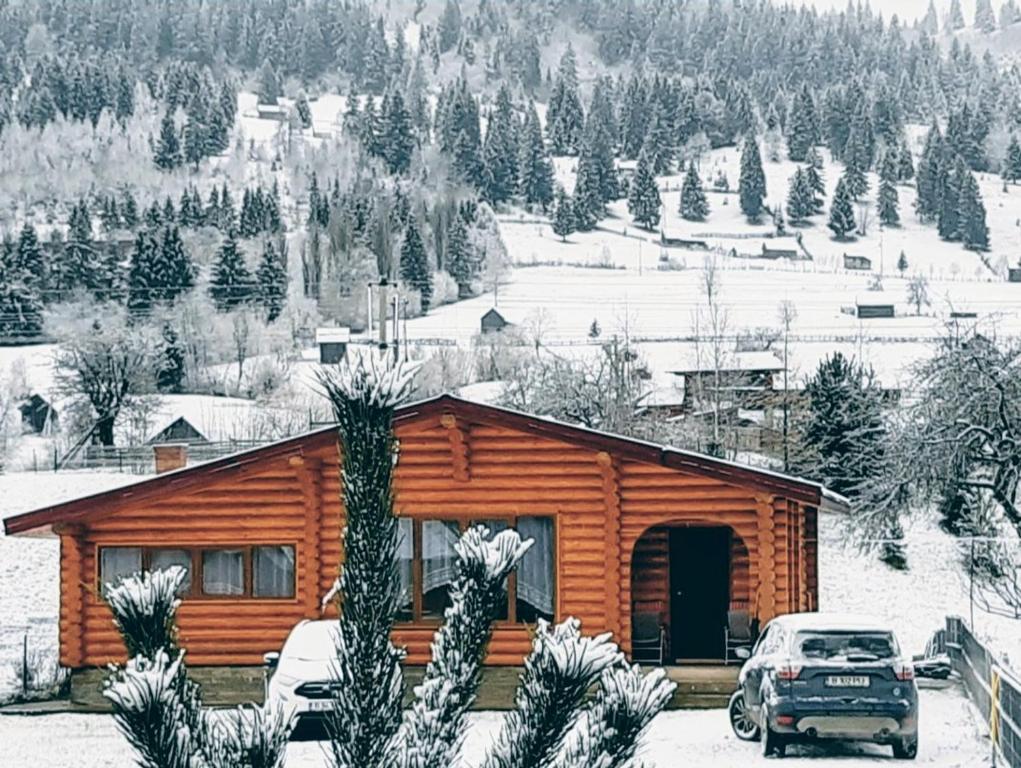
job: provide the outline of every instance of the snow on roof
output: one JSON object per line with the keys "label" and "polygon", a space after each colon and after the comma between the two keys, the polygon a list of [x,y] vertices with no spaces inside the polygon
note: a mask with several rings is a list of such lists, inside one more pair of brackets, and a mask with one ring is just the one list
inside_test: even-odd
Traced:
{"label": "snow on roof", "polygon": [[[749,372],[762,370],[775,371],[783,371],[783,366],[780,360],[774,352],[769,350],[756,351],[727,352],[723,360],[722,370],[727,371]],[[706,349],[702,350],[701,360],[699,360],[693,345],[688,355],[678,364],[671,368],[671,372],[677,375],[709,371],[713,370],[710,353]]]}
{"label": "snow on roof", "polygon": [[149,443],[178,421],[184,420],[209,442],[226,442],[232,440],[253,439],[254,418],[257,412],[273,410],[260,405],[254,401],[239,398],[202,395],[165,395],[160,397],[158,409],[150,420],[151,427],[144,432],[144,442]]}
{"label": "snow on roof", "polygon": [[476,382],[460,388],[456,391],[457,396],[463,399],[484,404],[495,404],[499,403],[503,395],[506,385],[505,381],[489,381],[485,382]]}

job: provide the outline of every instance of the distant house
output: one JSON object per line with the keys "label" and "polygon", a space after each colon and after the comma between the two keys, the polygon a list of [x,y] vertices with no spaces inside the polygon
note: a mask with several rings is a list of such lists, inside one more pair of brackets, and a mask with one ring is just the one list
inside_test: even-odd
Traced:
{"label": "distant house", "polygon": [[949,315],[950,319],[977,319],[979,313],[972,311],[951,311]]}
{"label": "distant house", "polygon": [[1021,283],[1021,267],[1016,268],[1009,268],[1008,275],[1008,281],[1012,283]]}
{"label": "distant house", "polygon": [[800,255],[798,249],[784,248],[772,248],[763,243],[762,246],[762,254],[761,258],[773,260],[784,258],[794,260],[800,259]]}
{"label": "distant house", "polygon": [[668,372],[683,379],[683,411],[691,414],[704,407],[698,400],[711,398],[713,391],[719,386],[720,398],[736,408],[760,409],[765,394],[773,390],[775,376],[783,371],[783,365],[771,351],[748,351],[728,354],[718,372],[706,359]]}
{"label": "distant house", "polygon": [[283,122],[287,121],[289,115],[289,111],[287,107],[282,105],[277,105],[259,104],[257,107],[257,116],[261,119],[273,120],[279,122]]}
{"label": "distant house", "polygon": [[501,331],[508,326],[514,324],[508,320],[495,308],[491,308],[481,317],[480,324],[481,333],[484,334]]}
{"label": "distant house", "polygon": [[705,251],[709,249],[708,243],[703,240],[683,238],[674,234],[668,234],[662,230],[660,232],[661,237],[660,240],[662,246],[666,248],[680,248]]}
{"label": "distant house", "polygon": [[868,271],[872,269],[872,261],[867,257],[843,253],[843,260],[844,268],[850,270]]}
{"label": "distant house", "polygon": [[860,319],[869,319],[892,318],[896,316],[894,304],[890,303],[882,303],[876,302],[865,303],[859,302],[856,306],[856,316]]}
{"label": "distant house", "polygon": [[[240,398],[203,395],[165,395],[160,398],[158,409],[149,422],[151,426],[143,433],[143,441],[147,446],[169,443],[204,444],[254,440],[260,438],[257,412],[272,410],[259,407],[254,401]],[[273,440],[280,435],[272,434]]]}
{"label": "distant house", "polygon": [[316,328],[316,344],[319,349],[321,364],[337,364],[346,357],[348,344],[350,343],[350,329],[345,327]]}
{"label": "distant house", "polygon": [[27,398],[19,407],[23,430],[30,433],[40,434],[50,431],[56,424],[56,412],[51,403],[43,397],[36,393]]}

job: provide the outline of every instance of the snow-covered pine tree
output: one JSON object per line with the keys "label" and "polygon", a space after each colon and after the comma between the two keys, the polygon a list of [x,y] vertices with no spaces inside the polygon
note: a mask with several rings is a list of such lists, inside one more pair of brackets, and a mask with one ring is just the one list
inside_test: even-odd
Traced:
{"label": "snow-covered pine tree", "polygon": [[120,208],[121,218],[125,228],[129,229],[133,229],[138,226],[138,205],[130,189],[125,188],[123,192]]}
{"label": "snow-covered pine tree", "polygon": [[295,105],[295,109],[301,125],[303,129],[307,130],[312,127],[312,114],[310,105],[306,94],[304,90],[299,92]]}
{"label": "snow-covered pine tree", "polygon": [[497,93],[495,109],[490,113],[482,153],[486,180],[482,191],[487,201],[496,204],[510,199],[515,194],[517,183],[517,157],[518,153],[513,106],[509,90],[505,83]]}
{"label": "snow-covered pine tree", "polygon": [[939,212],[937,222],[938,233],[943,240],[953,241],[960,240],[961,236],[960,220],[961,202],[961,192],[966,178],[970,176],[970,172],[964,159],[958,155],[953,166],[953,172],[948,174],[941,195]]}
{"label": "snow-covered pine tree", "polygon": [[422,313],[427,312],[431,305],[433,288],[432,283],[432,271],[416,217],[412,212],[406,226],[400,252],[400,276],[405,285],[419,292]]}
{"label": "snow-covered pine tree", "polygon": [[36,288],[43,289],[48,285],[48,269],[41,248],[36,229],[27,221],[23,226],[18,238],[14,256],[13,270],[23,272],[27,281]]}
{"label": "snow-covered pine tree", "polygon": [[195,286],[196,271],[195,267],[181,237],[179,226],[167,226],[163,230],[159,245],[159,255],[154,268],[154,276],[156,291],[152,297],[157,300],[172,301]]}
{"label": "snow-covered pine tree", "polygon": [[910,146],[906,138],[902,142],[898,150],[897,155],[898,166],[897,171],[897,180],[901,182],[905,182],[914,178],[915,174],[915,170]]}
{"label": "snow-covered pine tree", "polygon": [[43,325],[43,302],[31,275],[17,263],[18,256],[14,244],[8,241],[0,249],[0,337],[7,341],[11,339],[31,339],[41,334]]}
{"label": "snow-covered pine tree", "polygon": [[917,197],[915,206],[917,215],[924,222],[932,221],[938,218],[949,169],[947,165],[947,151],[946,144],[938,125],[934,122],[928,133],[923,151],[916,172]]}
{"label": "snow-covered pine tree", "polygon": [[709,204],[704,188],[694,161],[690,161],[682,184],[679,207],[679,212],[682,218],[692,221],[703,221],[709,216]]}
{"label": "snow-covered pine tree", "polygon": [[972,250],[985,251],[989,249],[989,231],[986,221],[986,210],[982,200],[980,190],[974,175],[968,170],[961,181],[958,209],[958,231],[965,248]]}
{"label": "snow-covered pine tree", "polygon": [[951,31],[957,31],[965,28],[966,26],[960,0],[951,0],[951,4],[946,19],[945,28]]}
{"label": "snow-covered pine tree", "polygon": [[259,71],[258,76],[257,95],[261,104],[270,105],[276,105],[281,94],[281,87],[279,77],[271,61],[266,59]]}
{"label": "snow-covered pine tree", "polygon": [[542,131],[534,103],[531,101],[520,136],[519,156],[518,165],[519,179],[518,184],[519,192],[527,205],[539,205],[545,208],[553,198],[553,169],[543,142]]}
{"label": "snow-covered pine tree", "polygon": [[748,135],[745,140],[741,158],[739,184],[740,207],[743,214],[753,221],[757,221],[761,217],[766,191],[766,180],[763,170],[759,147],[754,135]]}
{"label": "snow-covered pine tree", "polygon": [[551,219],[551,226],[554,234],[560,237],[562,242],[566,242],[566,237],[575,231],[575,221],[573,207],[573,203],[562,186],[558,184],[554,201],[554,207]]}
{"label": "snow-covered pine tree", "polygon": [[161,348],[159,358],[157,374],[157,387],[160,392],[169,393],[182,393],[185,373],[185,359],[184,352],[177,333],[169,322],[164,322],[161,332]]}
{"label": "snow-covered pine tree", "polygon": [[578,88],[576,57],[570,44],[561,58],[556,79],[547,110],[547,132],[552,155],[577,154],[580,148],[585,119]]}
{"label": "snow-covered pine tree", "polygon": [[392,88],[384,95],[382,108],[380,144],[384,161],[392,174],[403,174],[409,168],[415,147],[415,139],[409,114],[405,106],[402,92],[397,88]]}
{"label": "snow-covered pine tree", "polygon": [[896,226],[900,224],[899,211],[898,192],[893,182],[886,178],[883,178],[880,183],[877,204],[879,219],[884,226]]}
{"label": "snow-covered pine tree", "polygon": [[651,168],[649,159],[643,150],[639,158],[629,191],[628,202],[628,210],[637,225],[650,230],[656,227],[660,220],[662,203],[655,177]]}
{"label": "snow-covered pine tree", "polygon": [[446,246],[444,254],[444,267],[457,283],[460,297],[467,297],[471,295],[471,285],[477,274],[474,250],[468,238],[467,228],[464,218],[460,215],[453,215],[450,220],[446,234]]}
{"label": "snow-covered pine tree", "polygon": [[256,280],[258,301],[266,315],[266,321],[271,323],[279,317],[286,302],[288,279],[286,257],[287,259],[286,242],[282,240],[278,248],[272,237],[267,237],[264,242],[262,253],[256,273]]}
{"label": "snow-covered pine tree", "polygon": [[806,82],[802,87],[794,101],[787,127],[787,133],[788,155],[790,160],[800,163],[808,160],[808,154],[821,140],[819,121],[814,100]]}
{"label": "snow-covered pine tree", "polygon": [[937,12],[934,4],[934,0],[929,0],[929,4],[925,15],[919,23],[920,28],[932,37],[939,32],[939,21]]}
{"label": "snow-covered pine tree", "polygon": [[787,214],[792,224],[801,224],[815,213],[815,199],[813,190],[806,170],[799,167],[790,180],[787,201]]}
{"label": "snow-covered pine tree", "polygon": [[855,229],[856,225],[851,197],[843,177],[837,183],[831,207],[828,225],[838,240],[843,240]]}
{"label": "snow-covered pine tree", "polygon": [[1012,134],[1010,142],[1007,149],[1003,165],[1002,177],[1007,181],[1016,184],[1021,180],[1021,145],[1016,134]]}
{"label": "snow-covered pine tree", "polygon": [[147,313],[158,298],[155,294],[157,290],[155,271],[156,254],[158,246],[151,230],[145,229],[136,234],[134,245],[130,255],[127,282],[128,295],[127,306],[132,313],[143,315]]}
{"label": "snow-covered pine tree", "polygon": [[243,255],[238,246],[235,231],[230,228],[214,262],[210,283],[209,292],[220,312],[228,312],[249,302],[253,297],[255,286]]}
{"label": "snow-covered pine tree", "polygon": [[168,108],[164,113],[161,123],[160,133],[154,152],[154,161],[157,167],[164,171],[171,170],[178,167],[182,162],[180,141],[178,135],[178,130],[175,123],[173,110]]}
{"label": "snow-covered pine tree", "polygon": [[172,199],[167,195],[162,210],[162,219],[164,223],[174,223],[178,217]]}
{"label": "snow-covered pine tree", "polygon": [[994,32],[997,27],[996,15],[993,9],[991,0],[976,0],[975,21],[975,27],[980,31],[987,34]]}
{"label": "snow-covered pine tree", "polygon": [[817,149],[814,147],[809,150],[806,160],[807,164],[805,167],[806,178],[813,193],[813,213],[822,213],[825,207],[825,196],[826,192],[824,179],[822,173],[823,161]]}
{"label": "snow-covered pine tree", "polygon": [[219,205],[219,216],[217,226],[222,232],[228,232],[235,228],[236,224],[236,213],[234,203],[228,187],[225,180],[220,188]]}
{"label": "snow-covered pine tree", "polygon": [[906,253],[902,250],[898,258],[897,264],[896,266],[902,277],[903,277],[905,273],[909,266],[908,259],[907,261]]}

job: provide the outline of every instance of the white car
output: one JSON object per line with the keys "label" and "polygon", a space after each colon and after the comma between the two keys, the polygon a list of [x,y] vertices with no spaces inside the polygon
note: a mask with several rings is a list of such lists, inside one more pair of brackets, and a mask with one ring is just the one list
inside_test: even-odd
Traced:
{"label": "white car", "polygon": [[337,620],[304,620],[295,625],[288,637],[281,652],[269,652],[264,655],[267,679],[266,701],[289,711],[297,718],[293,738],[327,738],[325,719],[335,706],[335,694],[338,684],[334,679],[337,660],[336,642],[339,629]]}

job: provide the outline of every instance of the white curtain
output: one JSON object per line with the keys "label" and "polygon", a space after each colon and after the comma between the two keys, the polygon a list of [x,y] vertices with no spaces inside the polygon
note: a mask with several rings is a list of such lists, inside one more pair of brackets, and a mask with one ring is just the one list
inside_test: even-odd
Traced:
{"label": "white curtain", "polygon": [[422,522],[423,576],[423,593],[431,591],[436,588],[451,584],[457,575],[457,558],[454,546],[460,535],[458,524],[452,521],[442,521],[428,520]]}
{"label": "white curtain", "polygon": [[203,592],[208,595],[241,596],[244,592],[244,562],[242,550],[203,551],[203,563],[202,570]]}
{"label": "white curtain", "polygon": [[532,538],[535,542],[525,555],[517,569],[517,598],[528,603],[538,611],[552,616],[554,612],[554,567],[553,522],[551,518],[537,517],[522,517],[517,519],[517,530],[523,540]]}
{"label": "white curtain", "polygon": [[412,608],[413,594],[412,590],[413,570],[413,520],[409,518],[398,518],[398,547],[397,554],[400,585],[399,610],[410,612]]}
{"label": "white curtain", "polygon": [[254,548],[253,559],[253,595],[257,597],[292,597],[294,593],[294,548],[290,546],[262,546]]}
{"label": "white curtain", "polygon": [[102,547],[101,552],[100,577],[103,587],[107,584],[114,585],[122,578],[140,572],[142,568],[142,549],[137,547]]}
{"label": "white curtain", "polygon": [[154,571],[168,568],[175,565],[183,567],[185,571],[185,577],[178,592],[180,594],[185,594],[191,590],[191,554],[188,550],[174,549],[159,549],[150,551],[150,570]]}

